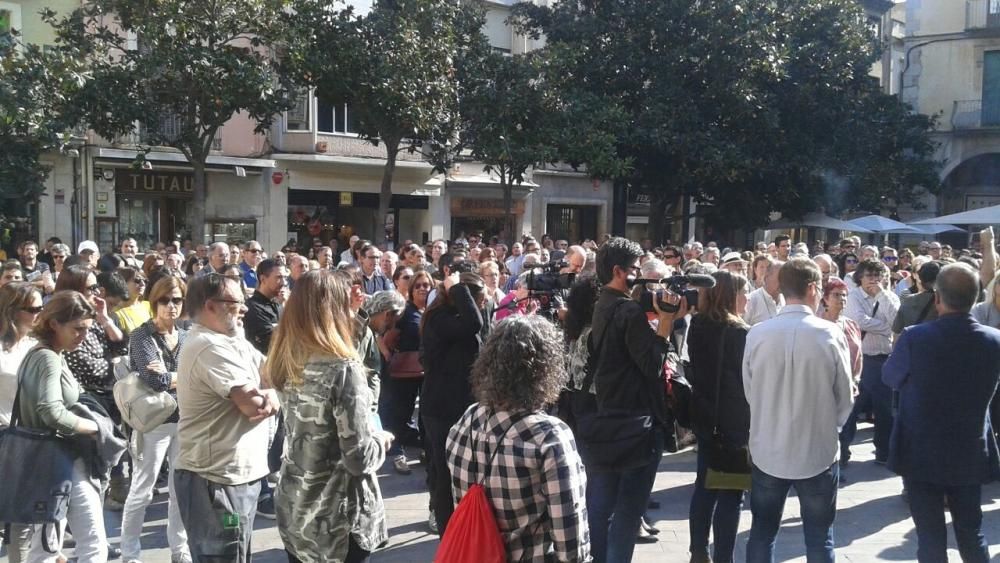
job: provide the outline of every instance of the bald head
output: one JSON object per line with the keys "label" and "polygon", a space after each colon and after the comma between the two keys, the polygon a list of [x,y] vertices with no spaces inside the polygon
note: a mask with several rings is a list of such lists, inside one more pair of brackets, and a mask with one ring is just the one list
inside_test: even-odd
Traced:
{"label": "bald head", "polygon": [[562,273],[580,273],[583,269],[586,263],[587,251],[581,246],[575,245],[569,247],[563,260],[568,265],[562,269]]}
{"label": "bald head", "polygon": [[967,314],[975,303],[979,293],[979,277],[976,271],[968,265],[960,262],[948,265],[940,270],[935,281],[936,301],[936,306],[939,314],[958,313]]}

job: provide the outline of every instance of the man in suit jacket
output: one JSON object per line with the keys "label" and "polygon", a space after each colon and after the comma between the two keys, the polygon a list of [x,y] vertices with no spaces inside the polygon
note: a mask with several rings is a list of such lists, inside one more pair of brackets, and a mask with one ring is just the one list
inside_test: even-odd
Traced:
{"label": "man in suit jacket", "polygon": [[918,537],[918,561],[923,562],[946,561],[947,534],[944,515],[944,501],[946,497],[953,518],[955,535],[963,562],[984,562],[989,560],[988,545],[982,532],[981,484],[1000,477],[1000,459],[995,438],[990,431],[988,409],[1000,379],[1000,331],[979,324],[968,314],[978,295],[978,274],[968,265],[957,263],[942,268],[937,278],[935,301],[938,320],[906,328],[883,369],[882,379],[890,387],[900,391],[900,403],[890,444],[889,468],[903,476]]}

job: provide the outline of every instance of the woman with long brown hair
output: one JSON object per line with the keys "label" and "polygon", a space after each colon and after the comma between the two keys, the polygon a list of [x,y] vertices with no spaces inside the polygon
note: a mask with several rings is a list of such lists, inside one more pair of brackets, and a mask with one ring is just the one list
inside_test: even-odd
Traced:
{"label": "woman with long brown hair", "polygon": [[353,562],[367,561],[369,554],[388,537],[384,507],[376,475],[393,437],[373,426],[373,397],[367,381],[367,374],[353,342],[354,326],[350,310],[350,288],[343,278],[323,269],[306,273],[299,279],[273,336],[266,371],[274,387],[282,394],[286,446],[276,498],[276,509],[279,531],[291,562],[330,560]]}
{"label": "woman with long brown hair", "polygon": [[[716,286],[701,291],[698,314],[693,317],[688,334],[690,361],[690,378],[694,399],[694,431],[698,440],[697,475],[689,513],[691,562],[732,562],[743,496],[742,490],[709,490],[705,486],[709,445],[712,440],[723,440],[735,446],[746,446],[749,439],[750,416],[742,381],[742,364],[746,338],[749,328],[741,317],[746,309],[748,280],[741,275],[722,270],[713,273]],[[714,536],[714,553],[709,559],[708,548],[710,530]]]}

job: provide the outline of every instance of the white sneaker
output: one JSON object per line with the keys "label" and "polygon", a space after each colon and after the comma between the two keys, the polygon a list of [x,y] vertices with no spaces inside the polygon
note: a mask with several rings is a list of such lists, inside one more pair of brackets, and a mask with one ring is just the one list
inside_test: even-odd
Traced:
{"label": "white sneaker", "polygon": [[396,472],[403,475],[407,475],[411,474],[411,470],[408,464],[407,459],[405,455],[396,455],[393,461],[393,465]]}

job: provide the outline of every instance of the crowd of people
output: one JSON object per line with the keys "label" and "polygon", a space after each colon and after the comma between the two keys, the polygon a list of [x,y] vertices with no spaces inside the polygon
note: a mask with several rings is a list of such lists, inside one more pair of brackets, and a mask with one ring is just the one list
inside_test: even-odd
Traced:
{"label": "crowd of people", "polygon": [[[174,562],[249,561],[255,518],[275,519],[290,562],[364,561],[389,539],[378,474],[384,464],[405,475],[421,464],[426,472],[429,530],[444,537],[458,505],[475,484],[484,485],[509,561],[630,562],[637,542],[656,541],[657,530],[645,515],[663,454],[697,443],[697,473],[689,510],[691,562],[732,562],[747,488],[752,516],[747,561],[770,562],[789,488],[798,492],[808,560],[833,561],[837,487],[848,475],[858,421],[873,421],[875,461],[902,476],[918,537],[920,561],[946,561],[945,503],[950,508],[963,561],[989,561],[980,505],[981,485],[1000,477],[995,393],[1000,372],[1000,266],[990,230],[985,230],[976,249],[958,251],[934,241],[903,249],[864,244],[856,237],[811,246],[782,235],[744,251],[695,242],[661,246],[614,237],[575,244],[545,236],[507,244],[474,235],[419,244],[406,240],[396,251],[353,236],[342,253],[318,241],[309,249],[290,244],[269,254],[257,241],[228,245],[159,244],[141,254],[133,238],[104,254],[91,240],[72,250],[57,239],[22,242],[0,274],[0,429],[15,425],[50,431],[70,441],[127,439],[128,448],[97,447],[99,461],[76,458],[67,517],[54,529],[33,523],[6,522],[5,541],[11,562],[65,561],[60,548],[71,533],[79,563],[142,562],[141,530],[147,508],[160,486],[168,490],[167,538]],[[129,428],[114,397],[115,386],[130,374],[175,405],[161,424],[144,432]],[[722,458],[745,460],[745,484],[720,484]],[[123,510],[120,548],[108,544],[103,510]],[[96,404],[97,417],[79,415],[79,403]]]}

